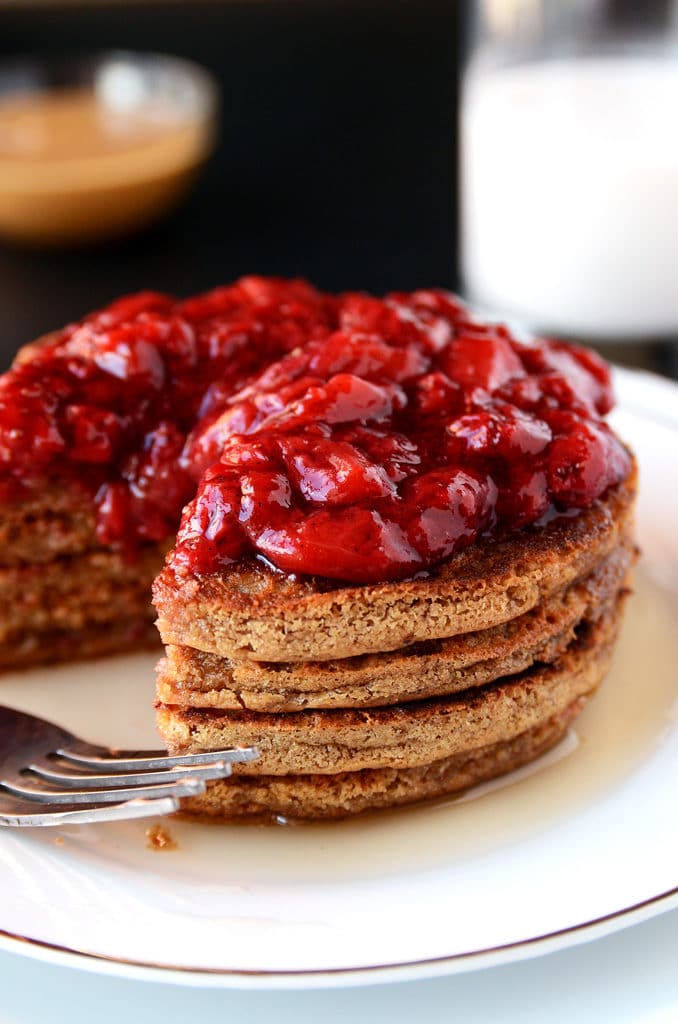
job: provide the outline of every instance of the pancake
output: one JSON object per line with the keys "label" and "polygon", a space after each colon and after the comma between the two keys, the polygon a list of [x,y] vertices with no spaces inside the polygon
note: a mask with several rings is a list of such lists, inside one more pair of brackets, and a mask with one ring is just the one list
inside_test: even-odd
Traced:
{"label": "pancake", "polygon": [[296,820],[339,819],[365,812],[398,807],[418,802],[457,794],[515,770],[543,755],[563,738],[569,725],[585,706],[588,697],[582,696],[556,715],[511,740],[491,745],[415,768],[384,768],[342,773],[275,776],[236,776],[210,784],[203,795],[182,801],[180,816],[222,821],[241,820],[268,822],[281,819]]}
{"label": "pancake", "polygon": [[64,661],[82,660],[145,650],[153,651],[160,647],[160,641],[151,615],[146,619],[139,615],[128,618],[119,618],[101,623],[90,622],[79,629],[69,628],[38,631],[28,629],[14,634],[0,646],[0,670],[18,669]]}
{"label": "pancake", "polygon": [[466,753],[477,748],[509,741],[558,715],[579,698],[589,695],[599,684],[608,668],[624,599],[623,595],[592,624],[584,625],[564,654],[550,666],[536,666],[523,673],[459,695],[370,709],[312,710],[277,715],[243,711],[231,712],[158,705],[158,726],[171,754],[191,753],[223,747],[257,746],[259,759],[233,768],[236,774],[255,775],[323,774],[381,768],[413,768]]}
{"label": "pancake", "polygon": [[339,587],[277,573],[253,561],[235,564],[216,574],[182,576],[167,564],[155,581],[153,591],[161,638],[166,645],[186,646],[228,658],[278,662],[316,661],[397,650],[416,642],[443,638],[491,628],[522,615],[588,574],[615,549],[630,528],[636,489],[636,471],[588,508],[573,515],[559,516],[541,528],[519,530],[501,539],[487,538],[457,553],[425,577],[402,582]]}
{"label": "pancake", "polygon": [[[4,665],[25,664],[27,647],[32,645],[36,656],[32,660],[43,660],[38,653],[40,646],[57,632],[74,634],[70,657],[78,657],[79,649],[77,642],[88,628],[123,623],[128,625],[132,619],[144,626],[153,621],[154,611],[150,601],[150,585],[162,560],[163,549],[149,546],[135,562],[129,562],[116,552],[98,550],[54,559],[50,562],[0,568],[0,642],[3,648],[0,660]],[[118,650],[113,634],[107,649],[104,633],[99,633],[99,653]],[[66,650],[59,644],[55,652]]]}
{"label": "pancake", "polygon": [[64,480],[60,485],[48,484],[37,492],[0,506],[0,670],[155,648],[160,643],[154,626],[155,612],[151,602],[151,584],[160,569],[169,543],[144,545],[131,558],[100,543],[96,531],[94,512],[90,501],[73,481]]}
{"label": "pancake", "polygon": [[550,663],[563,653],[574,637],[575,626],[586,619],[595,618],[621,587],[636,553],[631,541],[624,541],[590,574],[532,610],[501,626],[442,640],[420,642],[398,651],[320,662],[294,663],[261,663],[250,661],[232,661],[187,647],[170,646],[158,666],[157,699],[164,703],[200,707],[288,713],[306,708],[365,707],[455,693],[524,671],[535,662]]}
{"label": "pancake", "polygon": [[34,494],[30,494],[19,500],[0,504],[0,566],[18,566],[24,564],[41,564],[49,562],[56,558],[80,554],[101,548],[96,536],[94,515],[90,502],[83,500],[83,494],[79,489],[65,482],[57,486],[53,484],[47,485]]}

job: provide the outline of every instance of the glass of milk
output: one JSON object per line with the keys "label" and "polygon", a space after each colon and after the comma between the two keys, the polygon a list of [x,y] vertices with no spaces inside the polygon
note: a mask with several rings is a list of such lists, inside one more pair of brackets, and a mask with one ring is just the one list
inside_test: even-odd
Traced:
{"label": "glass of milk", "polygon": [[463,80],[461,111],[461,259],[466,295],[479,306],[509,314],[540,330],[601,340],[676,336],[678,332],[678,18],[672,3],[616,3],[612,0],[476,0],[472,49]]}

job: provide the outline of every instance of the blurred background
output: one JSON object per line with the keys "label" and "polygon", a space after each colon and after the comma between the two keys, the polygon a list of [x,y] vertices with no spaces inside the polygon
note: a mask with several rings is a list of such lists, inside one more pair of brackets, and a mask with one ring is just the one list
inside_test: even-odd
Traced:
{"label": "blurred background", "polygon": [[[495,127],[507,124],[505,111],[482,120],[483,106],[470,88],[486,64],[493,71],[525,60],[582,53],[614,36],[639,33],[638,14],[673,44],[674,5],[667,0],[586,2],[582,0],[369,0],[144,0],[40,0],[0,0],[0,223],[3,181],[9,181],[8,217],[24,215],[16,196],[38,217],[30,191],[32,170],[3,178],[3,153],[19,136],[1,115],[9,79],[16,92],[17,60],[68,56],[108,50],[149,51],[190,59],[211,74],[219,96],[215,141],[203,139],[207,160],[181,202],[156,222],[125,237],[75,245],[22,239],[0,240],[0,360],[4,368],[19,345],[126,292],[148,287],[187,295],[247,273],[304,275],[323,288],[382,291],[439,285],[469,292],[480,305],[499,306],[535,326],[591,341],[618,360],[675,374],[678,309],[659,324],[641,319],[625,332],[605,313],[584,323],[548,314],[569,300],[537,281],[543,303],[518,302],[515,309],[496,299],[519,294],[507,267],[521,276],[529,294],[536,270],[565,250],[553,233],[516,248],[512,242],[504,265],[491,263],[503,240],[519,243],[526,215],[520,206],[521,161],[532,166],[535,157]],[[487,227],[475,216],[508,180],[512,182],[503,207],[515,207],[516,218]],[[535,123],[523,120],[523,130],[540,133],[563,117],[557,95]],[[602,187],[628,208],[638,191],[633,181],[624,195],[603,168]],[[678,256],[678,208],[675,224],[660,255],[662,265]],[[608,306],[629,290],[626,280],[614,278],[606,282]],[[84,206],[67,207],[57,195],[56,208],[72,227]],[[557,180],[546,204],[560,206],[570,175]],[[569,153],[578,142],[571,125],[580,123],[570,107]],[[678,149],[669,185],[678,197]],[[582,199],[577,193],[565,220],[571,224]],[[568,271],[565,259],[554,272],[563,281]],[[3,89],[2,64],[14,69]],[[668,119],[660,127],[666,135],[675,131]],[[568,246],[587,245],[577,233]],[[487,190],[471,189],[468,175]],[[62,84],[52,67],[50,84]],[[490,124],[489,137],[475,127]],[[586,128],[597,138],[600,124]]]}

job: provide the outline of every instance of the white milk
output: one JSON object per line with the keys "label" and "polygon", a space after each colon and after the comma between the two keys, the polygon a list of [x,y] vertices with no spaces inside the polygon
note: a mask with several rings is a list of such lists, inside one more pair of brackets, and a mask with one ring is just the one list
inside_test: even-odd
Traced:
{"label": "white milk", "polygon": [[490,71],[471,68],[466,78],[462,104],[462,259],[467,291],[475,301],[543,328],[577,335],[618,336],[663,335],[678,331],[678,59],[622,56],[555,60]]}

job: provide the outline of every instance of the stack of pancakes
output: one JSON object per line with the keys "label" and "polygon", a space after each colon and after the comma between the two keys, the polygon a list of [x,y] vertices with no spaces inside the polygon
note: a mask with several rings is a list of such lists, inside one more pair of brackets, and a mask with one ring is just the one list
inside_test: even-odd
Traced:
{"label": "stack of pancakes", "polygon": [[0,504],[0,669],[21,667],[79,657],[87,657],[157,646],[157,632],[154,626],[155,613],[150,600],[151,583],[161,567],[168,544],[146,545],[135,560],[126,559],[121,553],[102,543],[97,536],[94,510],[78,488],[69,481],[45,487],[33,495]]}
{"label": "stack of pancakes", "polygon": [[[0,490],[0,670],[157,647],[153,607],[150,600],[151,583],[160,569],[170,542],[144,545],[133,561],[98,538],[94,504],[72,476],[64,475],[20,496],[5,497]],[[30,362],[59,337],[55,332],[24,346],[14,359],[14,368]],[[2,442],[10,451],[13,439],[1,432]],[[13,376],[11,370],[0,379],[5,382]]]}
{"label": "stack of pancakes", "polygon": [[607,672],[635,553],[631,530],[635,480],[633,475],[584,511],[554,518],[548,524],[481,541],[460,552],[424,578],[392,583],[349,585],[284,576],[252,560],[206,576],[177,576],[169,564],[157,578],[154,594],[166,656],[159,665],[157,689],[158,725],[171,753],[197,752],[227,746],[257,746],[261,757],[237,768],[231,780],[212,783],[204,795],[186,802],[185,811],[215,817],[332,818],[457,792],[523,765],[555,745]]}

